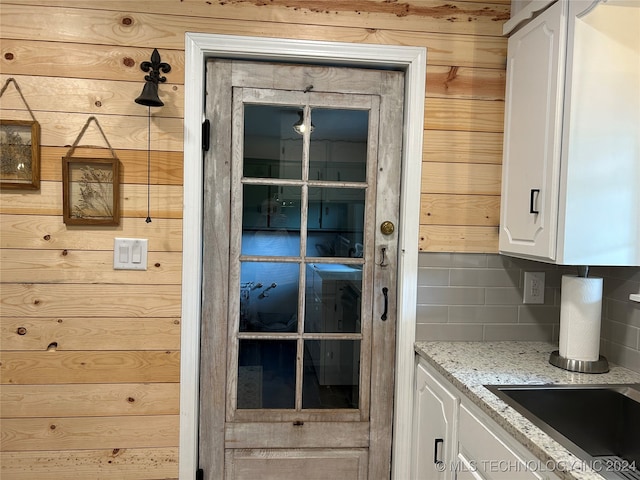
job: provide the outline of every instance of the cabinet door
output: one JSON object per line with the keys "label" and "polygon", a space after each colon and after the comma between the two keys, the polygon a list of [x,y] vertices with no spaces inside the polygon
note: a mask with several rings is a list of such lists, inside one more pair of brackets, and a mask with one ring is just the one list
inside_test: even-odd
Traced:
{"label": "cabinet door", "polygon": [[416,370],[416,385],[414,395],[414,425],[412,461],[412,478],[418,480],[452,480],[454,471],[452,462],[455,449],[454,431],[457,406],[460,400],[451,393],[428,372],[424,365],[418,363]]}
{"label": "cabinet door", "polygon": [[501,252],[555,259],[557,224],[560,158],[561,148],[562,97],[564,70],[564,46],[566,34],[566,15],[564,2],[558,2],[509,38],[508,45],[502,190],[501,221],[499,248]]}

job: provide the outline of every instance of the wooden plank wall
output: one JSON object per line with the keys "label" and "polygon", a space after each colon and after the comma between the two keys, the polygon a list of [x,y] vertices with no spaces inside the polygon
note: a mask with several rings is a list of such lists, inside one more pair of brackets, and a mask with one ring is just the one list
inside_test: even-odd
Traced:
{"label": "wooden plank wall", "polygon": [[[15,78],[41,126],[42,168],[40,191],[0,191],[1,371],[1,478],[6,479],[154,479],[178,477],[179,355],[182,217],[184,33],[194,32],[418,46],[428,47],[420,238],[421,251],[496,252],[497,244],[506,42],[501,36],[502,25],[509,16],[509,0],[399,0],[269,0],[139,0],[0,0],[0,82]],[[66,227],[62,221],[61,159],[91,115],[96,117],[122,163],[121,222],[119,227]],[[147,109],[133,102],[144,84],[139,62],[148,60],[154,46],[173,68],[159,92],[166,106],[152,110],[150,203],[152,223],[145,223],[147,204]],[[149,269],[144,272],[112,270],[114,237],[149,238]],[[28,113],[12,86],[0,100],[1,118],[28,119]],[[97,130],[90,127],[82,140],[81,156],[105,155],[105,144]]]}

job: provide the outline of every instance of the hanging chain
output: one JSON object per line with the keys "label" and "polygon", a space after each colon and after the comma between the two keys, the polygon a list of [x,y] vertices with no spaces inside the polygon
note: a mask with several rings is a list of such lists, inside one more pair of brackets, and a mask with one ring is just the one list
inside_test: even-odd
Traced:
{"label": "hanging chain", "polygon": [[147,154],[148,152],[147,159],[147,174],[148,178],[147,187],[148,190],[147,195],[147,203],[148,205],[146,223],[151,223],[150,210],[150,143],[151,145],[150,135],[151,131],[150,126],[151,125],[150,118],[150,114],[151,108],[149,105],[148,110],[148,143]]}

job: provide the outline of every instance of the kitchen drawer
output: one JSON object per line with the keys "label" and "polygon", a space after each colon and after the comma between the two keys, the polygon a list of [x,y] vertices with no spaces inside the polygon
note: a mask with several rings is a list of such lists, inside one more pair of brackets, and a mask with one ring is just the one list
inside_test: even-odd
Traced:
{"label": "kitchen drawer", "polygon": [[555,476],[549,477],[542,475],[537,471],[541,470],[539,462],[531,458],[523,456],[497,435],[498,429],[481,419],[463,404],[459,411],[458,437],[459,447],[459,462],[470,464],[473,478],[492,480],[541,480],[547,478],[556,478]]}

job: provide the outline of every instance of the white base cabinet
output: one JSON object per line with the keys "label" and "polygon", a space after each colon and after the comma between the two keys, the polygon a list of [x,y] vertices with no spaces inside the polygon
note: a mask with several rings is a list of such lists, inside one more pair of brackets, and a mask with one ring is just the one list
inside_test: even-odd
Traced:
{"label": "white base cabinet", "polygon": [[453,470],[447,467],[452,464],[455,457],[455,443],[456,421],[459,399],[434,377],[426,364],[421,362],[416,364],[416,383],[414,395],[414,407],[412,467],[412,478],[416,480],[451,480],[455,478]]}
{"label": "white base cabinet", "polygon": [[422,358],[416,355],[416,381],[414,395],[414,423],[412,457],[412,480],[559,480],[552,471],[545,471],[545,465],[494,421],[467,398]]}

